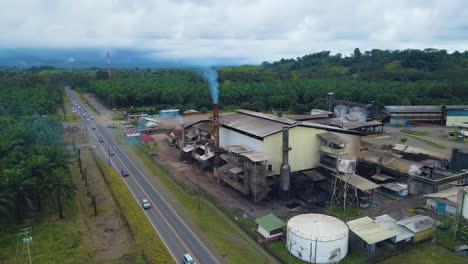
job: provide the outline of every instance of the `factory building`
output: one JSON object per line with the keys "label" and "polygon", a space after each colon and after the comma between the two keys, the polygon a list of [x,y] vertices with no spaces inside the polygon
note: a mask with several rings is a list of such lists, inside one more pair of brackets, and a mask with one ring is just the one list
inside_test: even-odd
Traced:
{"label": "factory building", "polygon": [[423,105],[419,106],[384,106],[385,110],[391,116],[391,121],[400,120],[412,121],[421,122],[432,122],[448,126],[455,126],[456,124],[468,122],[468,105],[428,105],[424,106]]}
{"label": "factory building", "polygon": [[221,118],[220,137],[220,146],[225,149],[233,145],[244,145],[256,152],[261,152],[269,157],[268,163],[270,171],[274,174],[280,174],[280,169],[282,162],[282,133],[283,127],[288,127],[289,137],[289,164],[292,172],[307,170],[318,166],[320,159],[320,139],[317,135],[328,132],[331,132],[349,140],[345,153],[351,155],[357,155],[360,147],[360,138],[359,133],[339,128],[307,122],[298,122],[293,120],[246,110],[238,110],[234,113],[226,115]]}

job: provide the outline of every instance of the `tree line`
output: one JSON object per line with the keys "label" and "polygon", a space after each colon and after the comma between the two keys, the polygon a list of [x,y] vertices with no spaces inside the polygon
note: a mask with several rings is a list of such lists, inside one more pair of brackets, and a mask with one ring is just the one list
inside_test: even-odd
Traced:
{"label": "tree line", "polygon": [[[362,52],[357,48],[351,56],[344,57],[340,54],[331,55],[329,51],[318,52],[293,59],[282,59],[273,63],[265,62],[260,65],[250,65],[218,68],[221,107],[230,109],[241,108],[262,111],[280,110],[301,113],[317,108],[325,108],[326,93],[333,91],[338,99],[363,103],[375,102],[378,106],[389,105],[464,104],[468,103],[468,52],[449,52],[435,49],[394,51],[377,49]],[[119,69],[113,71],[113,80],[108,82],[105,70],[99,69],[89,69],[81,72],[75,83],[80,90],[96,94],[103,102],[112,107],[155,112],[163,108],[173,107],[183,110],[189,109],[204,110],[211,108],[211,100],[208,86],[196,69],[140,69]]]}

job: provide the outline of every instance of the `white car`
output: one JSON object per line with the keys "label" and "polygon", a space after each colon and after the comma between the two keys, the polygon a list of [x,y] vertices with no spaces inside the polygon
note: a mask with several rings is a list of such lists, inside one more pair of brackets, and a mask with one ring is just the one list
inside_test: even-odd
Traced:
{"label": "white car", "polygon": [[142,199],[142,207],[145,209],[150,209],[151,207],[151,206],[150,202],[146,199]]}
{"label": "white car", "polygon": [[90,119],[94,119],[94,116],[90,116]]}
{"label": "white car", "polygon": [[190,254],[185,254],[183,258],[183,264],[196,264],[195,260],[194,260]]}

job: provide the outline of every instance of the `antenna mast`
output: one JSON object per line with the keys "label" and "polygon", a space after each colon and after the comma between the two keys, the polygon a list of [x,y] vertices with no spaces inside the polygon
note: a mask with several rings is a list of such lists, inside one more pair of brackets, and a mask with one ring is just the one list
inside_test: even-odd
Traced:
{"label": "antenna mast", "polygon": [[108,49],[107,54],[107,59],[108,75],[108,80],[111,80],[112,78],[111,70],[110,59],[110,53]]}

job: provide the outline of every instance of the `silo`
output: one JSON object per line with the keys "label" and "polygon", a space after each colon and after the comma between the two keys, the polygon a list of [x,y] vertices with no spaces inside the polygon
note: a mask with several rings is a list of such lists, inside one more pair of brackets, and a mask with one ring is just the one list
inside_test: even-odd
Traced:
{"label": "silo", "polygon": [[287,224],[287,237],[286,246],[291,254],[307,262],[316,263],[335,263],[343,259],[347,255],[348,249],[348,241],[349,231],[347,225],[342,221],[332,216],[320,214],[302,214],[291,218]]}

